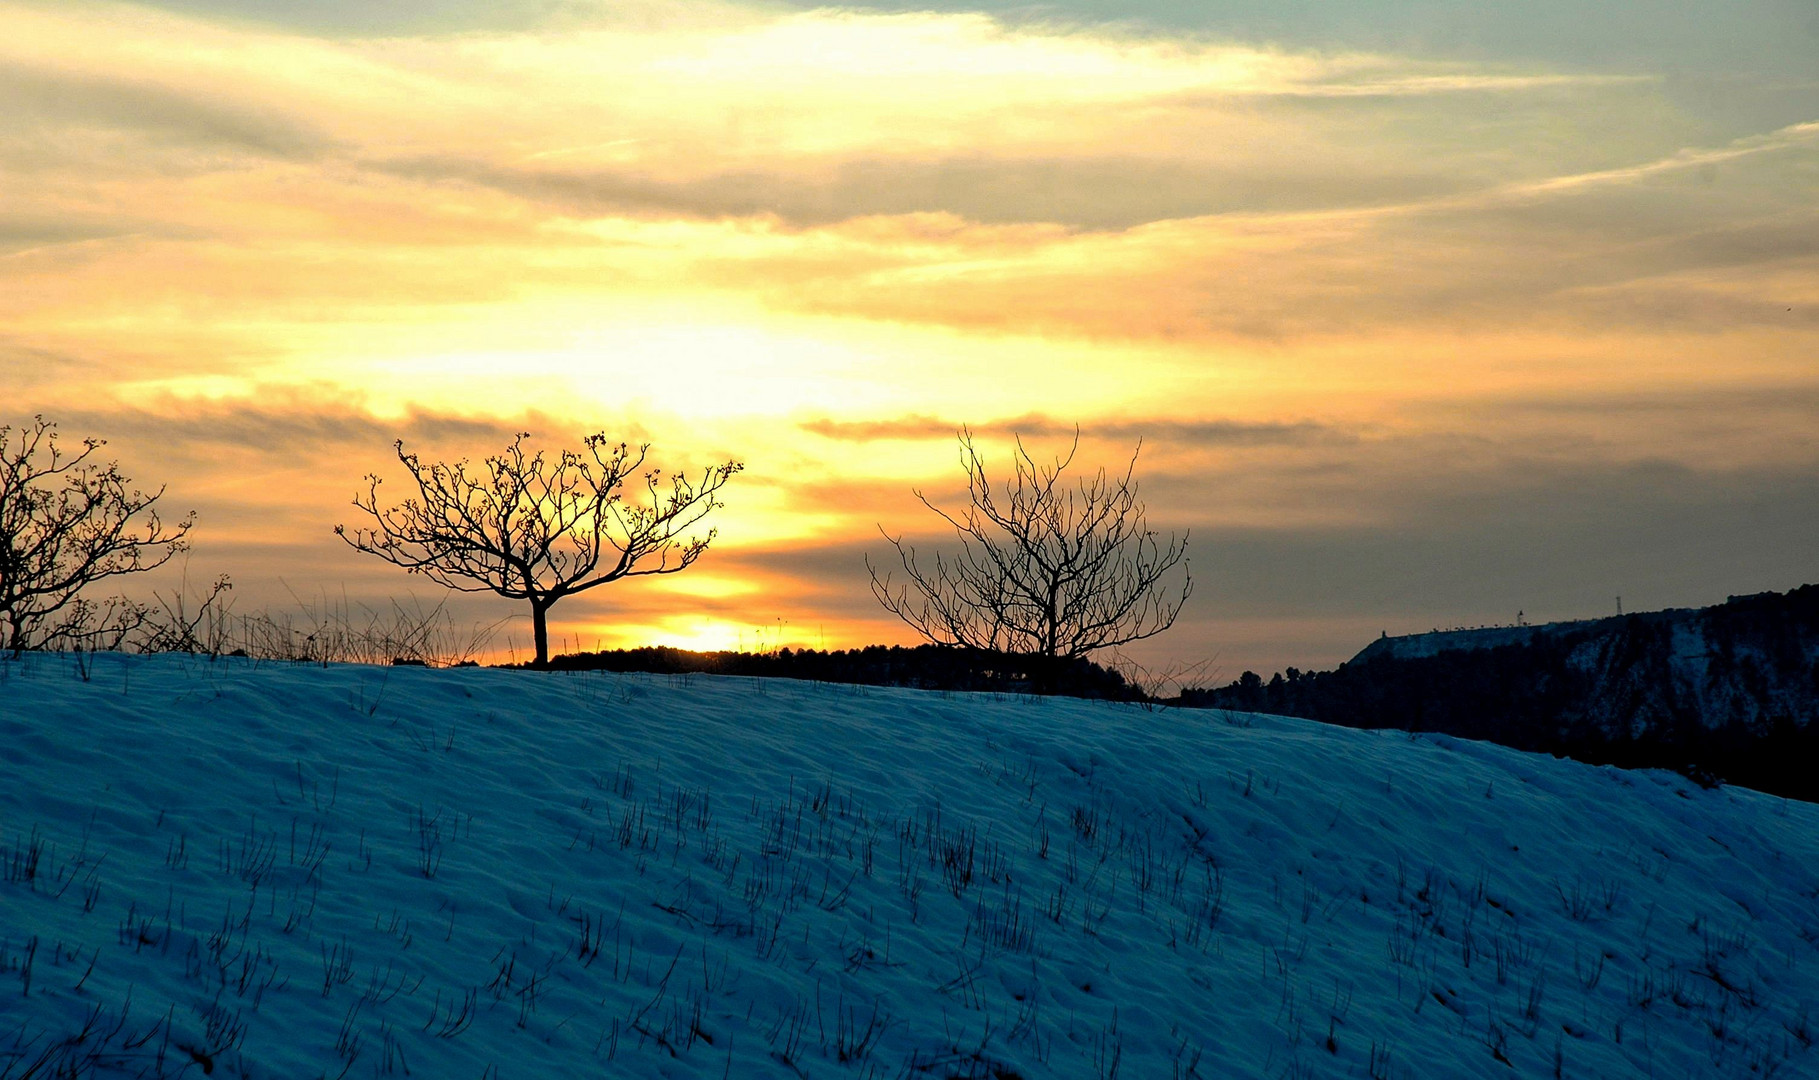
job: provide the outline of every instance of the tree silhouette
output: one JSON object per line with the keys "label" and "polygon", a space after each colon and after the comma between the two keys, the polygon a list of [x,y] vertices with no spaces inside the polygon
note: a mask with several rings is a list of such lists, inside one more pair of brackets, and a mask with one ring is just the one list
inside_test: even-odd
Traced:
{"label": "tree silhouette", "polygon": [[185,536],[194,525],[193,512],[174,524],[163,523],[154,506],[165,490],[148,493],[133,489],[116,462],[101,462],[93,456],[106,441],[87,437],[78,453],[65,453],[59,445],[55,423],[40,415],[18,430],[0,425],[0,632],[4,633],[4,647],[16,654],[37,643],[45,620],[76,603],[83,588],[108,577],[153,570],[186,548]]}
{"label": "tree silhouette", "polygon": [[[1193,587],[1186,563],[1186,537],[1162,539],[1148,529],[1134,474],[1136,451],[1122,477],[1100,470],[1070,486],[1062,480],[1078,449],[1078,431],[1067,454],[1050,465],[1038,465],[1017,439],[1013,475],[999,488],[993,487],[969,429],[958,435],[962,465],[967,475],[970,505],[957,514],[942,510],[918,490],[915,496],[954,529],[961,550],[951,555],[936,554],[931,568],[901,537],[884,536],[895,548],[908,583],[898,587],[867,558],[873,592],[880,603],[931,642],[1037,658],[1039,678],[1057,662],[1153,636],[1172,626]],[[1164,583],[1178,564],[1183,572],[1179,591]]]}
{"label": "tree silhouette", "polygon": [[[424,463],[400,441],[393,444],[418,493],[395,506],[381,509],[377,494],[381,478],[369,474],[369,491],[352,502],[375,520],[371,528],[334,528],[347,544],[458,591],[493,593],[530,602],[537,665],[548,664],[547,610],[561,599],[622,578],[679,572],[694,563],[717,535],[717,529],[695,538],[681,536],[721,503],[715,495],[743,465],[733,460],[704,470],[699,481],[643,467],[650,445],[610,444],[602,433],[586,436],[582,452],[563,450],[554,460],[524,447],[530,433],[518,433],[503,453],[485,458],[482,469],[470,472],[468,461]],[[632,479],[641,480],[649,501],[628,502],[620,490]]]}

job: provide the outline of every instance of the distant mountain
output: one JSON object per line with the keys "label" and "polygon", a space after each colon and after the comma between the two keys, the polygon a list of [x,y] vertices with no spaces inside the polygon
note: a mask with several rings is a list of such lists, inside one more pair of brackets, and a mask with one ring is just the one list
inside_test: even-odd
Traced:
{"label": "distant mountain", "polygon": [[1704,781],[1724,780],[1804,799],[1819,796],[1819,584],[1787,592],[1732,597],[1721,605],[1544,625],[1447,631],[1379,639],[1333,672],[1288,671],[1266,682],[1250,671],[1228,686],[1184,691],[1184,705],[1277,713],[1355,727],[1441,731],[1600,763],[1672,767]]}

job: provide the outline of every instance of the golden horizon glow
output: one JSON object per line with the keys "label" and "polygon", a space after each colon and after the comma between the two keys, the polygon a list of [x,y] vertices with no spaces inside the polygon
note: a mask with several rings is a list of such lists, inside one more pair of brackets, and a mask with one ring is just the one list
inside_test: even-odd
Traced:
{"label": "golden horizon glow", "polygon": [[[952,431],[970,423],[999,464],[1015,431],[1052,454],[1081,426],[1081,463],[1119,465],[1137,443],[1155,522],[1206,538],[1204,566],[1250,557],[1274,574],[1261,535],[1348,570],[1323,587],[1341,597],[1309,654],[1332,660],[1356,626],[1375,619],[1412,627],[1456,606],[1581,614],[1611,572],[1591,558],[1563,585],[1488,538],[1514,586],[1457,583],[1426,597],[1419,559],[1388,587],[1373,544],[1530,504],[1581,548],[1643,525],[1597,524],[1605,486],[1718,531],[1728,491],[1802,507],[1819,439],[1819,96],[1803,83],[1720,73],[1751,93],[1701,112],[1680,59],[1597,61],[1463,49],[1456,55],[1077,19],[669,2],[577,9],[564,20],[359,34],[285,25],[277,2],[231,19],[137,3],[0,2],[0,301],[0,424],[37,411],[113,441],[134,473],[204,511],[195,554],[281,605],[280,579],[349,581],[365,596],[405,585],[332,542],[367,471],[387,476],[392,437],[430,454],[482,456],[520,428],[557,447],[590,432],[651,443],[667,469],[742,459],[709,560],[680,580],[599,590],[554,610],[555,631],[621,644],[741,641],[778,619],[834,646],[909,638],[871,603],[860,555],[887,552],[878,531],[936,539],[912,488],[948,505],[958,496]],[[1312,598],[1266,602],[1232,582],[1208,588],[1165,650],[1194,656],[1308,630]],[[1626,592],[1675,604],[1736,590],[1694,567],[1718,541],[1689,541]],[[1797,514],[1748,573],[1765,588],[1803,558]]]}

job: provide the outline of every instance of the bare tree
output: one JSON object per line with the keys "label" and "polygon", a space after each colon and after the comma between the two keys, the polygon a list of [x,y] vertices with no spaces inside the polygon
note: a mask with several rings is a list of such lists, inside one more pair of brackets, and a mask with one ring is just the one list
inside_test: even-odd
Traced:
{"label": "bare tree", "polygon": [[154,506],[165,490],[148,493],[133,489],[116,462],[102,462],[93,457],[105,440],[85,438],[79,451],[67,454],[58,444],[57,426],[40,415],[17,431],[0,425],[0,627],[6,648],[16,654],[39,643],[46,620],[67,608],[87,613],[77,595],[86,587],[109,577],[152,570],[187,548],[185,538],[194,523],[193,512],[174,524],[163,523]]}
{"label": "bare tree", "polygon": [[[993,487],[969,429],[959,432],[960,458],[968,479],[970,505],[958,514],[941,509],[918,490],[915,496],[954,529],[961,550],[948,556],[937,553],[931,566],[899,537],[884,536],[895,548],[907,583],[898,587],[867,558],[873,592],[880,603],[931,642],[1040,658],[1039,668],[1159,634],[1173,625],[1193,587],[1186,560],[1186,536],[1162,540],[1149,529],[1134,477],[1136,451],[1122,476],[1100,470],[1070,486],[1062,480],[1078,449],[1078,431],[1067,454],[1050,465],[1038,465],[1017,439],[1013,476],[999,488]],[[1179,589],[1167,583],[1177,565],[1182,569]]]}
{"label": "bare tree", "polygon": [[[582,452],[563,450],[554,460],[524,447],[529,433],[518,433],[503,453],[485,458],[483,468],[470,473],[468,461],[424,464],[398,440],[394,449],[419,491],[398,505],[381,509],[377,495],[380,477],[369,475],[369,491],[353,503],[373,517],[373,527],[334,530],[350,545],[457,591],[489,592],[530,602],[537,665],[548,662],[547,610],[561,599],[622,578],[679,572],[696,562],[718,532],[686,538],[682,535],[720,504],[715,495],[743,465],[734,461],[706,468],[697,482],[644,465],[650,446],[610,445],[603,434],[587,435]],[[634,477],[641,480],[649,502],[628,502],[620,490]]]}

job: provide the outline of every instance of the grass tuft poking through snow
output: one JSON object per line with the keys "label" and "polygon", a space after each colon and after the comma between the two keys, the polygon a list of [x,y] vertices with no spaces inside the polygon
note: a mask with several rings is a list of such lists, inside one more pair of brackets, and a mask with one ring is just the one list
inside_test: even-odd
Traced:
{"label": "grass tuft poking through snow", "polygon": [[1038,699],[717,678],[291,665],[186,656],[36,656],[0,663],[0,1080],[45,1076],[538,1077],[599,1073],[630,1077],[1133,1077],[1812,1076],[1819,977],[1819,808],[1734,789],[1702,790],[1671,774],[1600,769],[1449,738],[1354,731],[1281,718]]}

